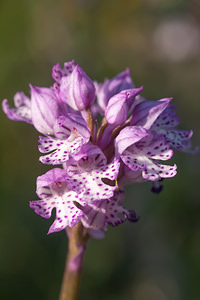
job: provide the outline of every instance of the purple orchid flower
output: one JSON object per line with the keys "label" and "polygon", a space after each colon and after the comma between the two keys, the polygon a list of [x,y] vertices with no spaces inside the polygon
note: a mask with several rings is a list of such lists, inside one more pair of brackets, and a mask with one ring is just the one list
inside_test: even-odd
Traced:
{"label": "purple orchid flower", "polygon": [[[105,157],[98,147],[92,146],[90,147],[85,147],[88,151],[78,155],[80,159],[74,162],[65,170],[56,168],[47,172],[43,175],[38,177],[37,182],[37,194],[43,200],[33,201],[30,202],[30,207],[34,209],[36,213],[45,218],[50,218],[52,210],[55,206],[57,212],[55,221],[50,228],[48,233],[50,233],[62,230],[68,226],[72,227],[78,222],[83,214],[84,206],[96,201],[93,200],[105,201],[103,199],[111,198],[117,186],[109,185],[109,182],[105,183],[104,179],[112,181],[117,178],[119,166],[119,162],[115,160],[111,163],[106,165],[106,159]],[[112,213],[112,208],[109,209],[109,204],[107,209]],[[79,206],[75,205],[74,202],[78,202]],[[89,155],[86,157],[86,152]],[[99,203],[96,204],[98,208]]]}
{"label": "purple orchid flower", "polygon": [[137,222],[139,218],[137,218],[135,212],[132,210],[125,209],[122,205],[124,200],[124,191],[120,190],[116,190],[112,198],[99,201],[95,201],[83,207],[82,210],[84,214],[81,218],[82,224],[83,222],[84,227],[91,229],[96,230],[102,229],[107,230],[107,225],[117,226],[117,225],[121,224],[127,220],[131,221],[132,222]]}
{"label": "purple orchid flower", "polygon": [[135,126],[124,128],[116,138],[116,147],[117,155],[121,155],[120,156],[124,164],[128,166],[131,170],[136,171],[142,171],[142,177],[149,180],[154,181],[158,180],[162,178],[172,177],[176,175],[176,165],[172,166],[162,165],[158,162],[161,160],[166,160],[170,159],[173,154],[173,151],[169,149],[169,145],[166,144],[164,139],[160,139],[154,140],[152,136],[147,136],[147,132],[145,132],[143,128]]}
{"label": "purple orchid flower", "polygon": [[16,121],[23,121],[34,125],[37,130],[44,135],[39,137],[39,151],[44,154],[39,159],[43,164],[52,165],[62,165],[62,169],[55,168],[37,178],[37,194],[41,200],[29,202],[32,209],[43,218],[51,218],[52,209],[56,208],[56,217],[48,233],[57,232],[68,227],[73,227],[80,221],[91,236],[102,237],[102,230],[107,230],[108,225],[115,226],[127,220],[134,222],[138,220],[134,211],[123,207],[124,197],[124,186],[129,182],[143,182],[148,180],[153,182],[153,191],[158,193],[162,188],[159,182],[164,178],[174,177],[176,173],[176,165],[166,165],[161,162],[172,158],[173,152],[170,148],[195,153],[197,148],[191,150],[191,141],[192,131],[176,129],[180,122],[173,105],[169,104],[172,98],[166,98],[156,101],[150,101],[139,95],[143,88],[135,88],[128,69],[111,79],[107,79],[101,84],[92,81],[84,71],[73,61],[65,62],[62,69],[58,63],[52,68],[52,76],[55,82],[51,88],[31,86],[31,100],[22,93],[17,93],[14,97],[15,108],[11,108],[5,98],[2,105],[3,110],[9,119]]}
{"label": "purple orchid flower", "polygon": [[127,69],[126,70],[118,74],[118,75],[111,79],[107,79],[103,82],[105,83],[100,83],[94,82],[96,90],[98,104],[102,112],[106,110],[109,99],[113,96],[124,90],[134,88],[134,85],[132,79],[130,75],[130,71],[131,70]]}
{"label": "purple orchid flower", "polygon": [[67,172],[70,178],[69,181],[73,189],[79,188],[81,193],[84,193],[83,199],[88,202],[92,202],[96,200],[108,199],[112,197],[114,192],[117,188],[116,181],[118,175],[120,164],[118,159],[114,158],[112,162],[107,163],[107,159],[99,147],[90,144],[88,145],[84,145],[79,153],[75,156],[73,160],[69,161],[66,167]]}
{"label": "purple orchid flower", "polygon": [[67,114],[69,112],[73,110],[65,103],[60,102],[52,88],[41,87],[37,87],[30,85],[31,91],[31,99],[27,97],[23,92],[19,92],[14,95],[14,100],[15,108],[11,108],[8,103],[8,100],[6,99],[3,101],[2,106],[4,112],[8,118],[14,121],[22,121],[33,125],[40,133],[47,134],[54,134],[53,128],[55,123],[58,116]]}
{"label": "purple orchid flower", "polygon": [[162,135],[163,137],[166,141],[166,143],[169,143],[171,147],[177,150],[190,153],[195,153],[199,151],[198,147],[191,149],[191,138],[193,134],[193,130],[185,130],[177,129],[177,125],[178,126],[180,122],[180,118],[178,117],[176,113],[176,109],[174,105],[171,105],[167,107],[157,119],[154,123],[151,129],[152,131],[158,135]]}
{"label": "purple orchid flower", "polygon": [[56,217],[47,234],[63,230],[66,226],[73,227],[80,219],[83,213],[74,203],[78,203],[83,206],[86,205],[86,202],[82,200],[80,194],[72,190],[68,184],[66,171],[62,169],[56,168],[49,171],[43,175],[37,178],[37,194],[41,200],[35,201],[30,201],[30,207],[34,209],[36,213],[45,218],[50,218],[53,208],[56,208]]}
{"label": "purple orchid flower", "polygon": [[54,126],[54,132],[56,137],[46,136],[45,137],[39,136],[39,142],[40,144],[38,148],[40,152],[45,153],[51,152],[50,154],[40,157],[40,161],[45,164],[50,164],[54,165],[61,164],[67,161],[72,156],[78,153],[83,145],[89,141],[90,137],[90,130],[87,124],[84,119],[80,116],[76,114],[67,114],[63,116],[58,117]]}

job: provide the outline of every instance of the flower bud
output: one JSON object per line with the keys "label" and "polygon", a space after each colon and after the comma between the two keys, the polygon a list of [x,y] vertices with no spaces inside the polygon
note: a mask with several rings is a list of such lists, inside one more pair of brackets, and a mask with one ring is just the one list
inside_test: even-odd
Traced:
{"label": "flower bud", "polygon": [[92,81],[82,69],[82,68],[77,65],[76,66],[70,76],[64,77],[62,77],[60,88],[60,95],[61,99],[74,109],[77,110],[83,110],[87,108],[94,102],[95,96],[95,89],[94,85]]}
{"label": "flower bud", "polygon": [[124,90],[134,88],[134,85],[130,75],[130,71],[131,70],[127,69],[126,70],[120,73],[113,78],[111,79],[106,79],[103,83],[99,83],[95,82],[96,91],[97,95],[97,100],[98,104],[102,110],[103,112],[106,109],[108,102],[110,98]]}
{"label": "flower bud", "polygon": [[142,88],[137,88],[133,89],[125,90],[115,95],[109,100],[108,105],[105,112],[105,116],[108,123],[116,126],[123,125],[126,121],[128,114],[129,110],[131,107],[133,102],[134,102],[136,95],[138,95],[143,88],[141,87]]}
{"label": "flower bud", "polygon": [[47,134],[54,134],[54,132],[53,128],[55,124],[56,120],[59,115],[61,115],[60,109],[59,102],[52,88],[38,87],[30,85],[31,91],[31,105],[32,121],[34,126],[40,133]]}

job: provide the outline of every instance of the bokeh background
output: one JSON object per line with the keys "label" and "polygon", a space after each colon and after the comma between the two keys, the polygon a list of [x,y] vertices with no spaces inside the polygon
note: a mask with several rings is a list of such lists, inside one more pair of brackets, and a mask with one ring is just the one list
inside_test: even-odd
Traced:
{"label": "bokeh background", "polygon": [[[29,83],[40,86],[48,86],[52,84],[51,69],[54,64],[74,59],[94,80],[103,81],[105,77],[111,78],[129,66],[136,86],[144,86],[143,95],[150,100],[173,96],[182,120],[181,128],[194,130],[193,145],[200,145],[200,93],[200,4],[198,0],[143,0],[139,1],[99,0],[0,0],[0,99],[8,98],[11,105],[15,91],[23,91],[29,96]],[[103,300],[200,300],[200,235],[199,154],[194,155],[175,153],[171,163],[178,163],[178,173],[176,177],[165,181],[163,191],[160,195],[151,194],[151,183],[131,185],[127,187],[126,206],[134,208],[141,219],[137,224],[126,223],[117,228],[109,228],[105,240],[90,240],[85,258],[83,275],[79,299]],[[39,153],[37,149],[38,133],[29,125],[10,121],[0,111],[0,177],[0,299],[53,300],[58,298],[67,247],[67,240],[64,232],[47,236],[47,232],[52,220],[42,219],[29,208],[29,200],[36,200],[35,187],[36,177],[47,171],[48,167],[38,162]]]}

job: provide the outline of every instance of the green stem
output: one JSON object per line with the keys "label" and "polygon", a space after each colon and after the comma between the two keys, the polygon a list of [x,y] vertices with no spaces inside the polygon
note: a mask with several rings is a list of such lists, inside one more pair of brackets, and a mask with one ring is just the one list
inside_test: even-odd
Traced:
{"label": "green stem", "polygon": [[89,236],[87,233],[86,229],[84,228],[80,222],[79,222],[71,229],[67,229],[69,239],[68,250],[64,274],[61,289],[59,300],[76,300],[77,298],[79,287],[82,268],[84,254]]}

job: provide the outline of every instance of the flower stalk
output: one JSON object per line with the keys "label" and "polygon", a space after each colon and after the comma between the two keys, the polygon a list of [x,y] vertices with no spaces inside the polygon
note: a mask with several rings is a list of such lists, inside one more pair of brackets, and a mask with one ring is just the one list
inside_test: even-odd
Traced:
{"label": "flower stalk", "polygon": [[88,233],[79,221],[73,228],[67,228],[68,240],[68,250],[63,278],[60,295],[59,300],[76,300],[78,295],[79,288],[82,269],[83,260],[85,251],[89,237]]}

